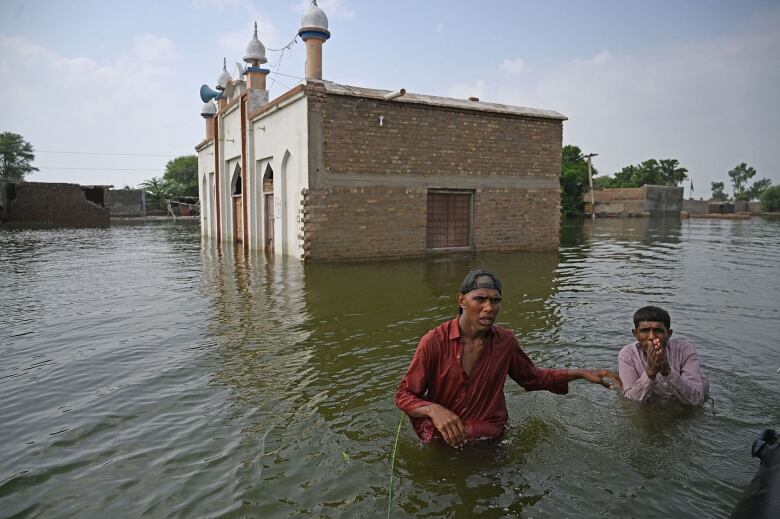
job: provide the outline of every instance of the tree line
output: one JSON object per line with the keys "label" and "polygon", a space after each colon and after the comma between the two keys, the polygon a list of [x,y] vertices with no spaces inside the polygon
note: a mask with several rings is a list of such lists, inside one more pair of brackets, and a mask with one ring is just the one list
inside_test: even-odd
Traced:
{"label": "tree line", "polygon": [[[593,189],[641,187],[646,184],[672,186],[678,186],[688,178],[688,171],[675,159],[648,159],[636,165],[626,166],[612,176],[598,176],[598,171],[593,167]],[[152,203],[160,203],[174,197],[199,197],[198,176],[198,161],[196,155],[184,155],[168,161],[162,176],[143,181],[139,187],[145,190]],[[588,169],[587,160],[578,146],[567,145],[562,148],[561,197],[561,210],[563,215],[580,215],[583,211],[582,195],[588,191]],[[764,178],[751,182],[758,172],[743,162],[728,172],[733,189],[731,199],[738,201],[760,199],[765,211],[780,211],[780,186],[771,186],[771,180]],[[28,174],[39,170],[32,165],[35,148],[20,135],[10,132],[2,132],[0,136],[0,178],[12,181],[22,181]],[[724,182],[711,182],[712,200],[723,201],[728,200]]]}
{"label": "tree line", "polygon": [[[646,185],[678,186],[688,179],[688,170],[680,165],[677,159],[648,159],[636,165],[626,166],[612,176],[606,175],[599,177],[596,168],[592,169],[594,190],[609,188],[634,188]],[[560,179],[561,189],[561,210],[563,215],[581,215],[584,207],[583,196],[589,189],[587,160],[579,147],[572,145],[565,145],[562,151],[562,170]],[[756,170],[743,162],[727,173],[733,186],[732,199],[738,201],[760,200],[765,211],[780,211],[780,186],[771,186],[771,180],[765,178],[749,183],[757,174]],[[711,182],[712,200],[723,201],[729,200],[729,196],[724,191],[726,185],[722,182]]]}

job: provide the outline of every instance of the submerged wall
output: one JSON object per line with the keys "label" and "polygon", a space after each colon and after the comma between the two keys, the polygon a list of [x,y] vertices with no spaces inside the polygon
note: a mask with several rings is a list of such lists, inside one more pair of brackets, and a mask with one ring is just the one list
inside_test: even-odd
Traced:
{"label": "submerged wall", "polygon": [[29,182],[5,183],[5,210],[4,223],[27,227],[104,227],[110,225],[110,194],[108,186],[81,186],[76,184]]}
{"label": "submerged wall", "polygon": [[145,216],[146,212],[144,191],[139,189],[118,189],[114,190],[110,190],[110,202],[111,216]]}

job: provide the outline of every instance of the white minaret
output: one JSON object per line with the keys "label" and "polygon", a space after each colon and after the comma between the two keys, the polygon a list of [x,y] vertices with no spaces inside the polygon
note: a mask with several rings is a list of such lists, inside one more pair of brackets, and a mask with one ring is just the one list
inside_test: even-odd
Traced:
{"label": "white minaret", "polygon": [[266,77],[270,71],[259,66],[268,62],[265,54],[266,50],[264,46],[258,38],[257,25],[255,21],[253,38],[246,47],[245,55],[243,59],[248,65],[245,72],[247,79],[247,87],[251,89],[266,90]]}
{"label": "white minaret", "polygon": [[318,6],[316,0],[311,0],[311,3],[304,14],[298,34],[306,44],[306,68],[305,75],[306,79],[311,79],[322,80],[322,46],[325,41],[330,38],[330,33],[328,30],[328,20],[326,15]]}
{"label": "white minaret", "polygon": [[227,99],[224,92],[229,83],[232,79],[226,68],[226,58],[223,58],[223,69],[218,77],[217,82],[216,89],[220,91],[220,95],[216,98],[218,101],[220,110],[225,108],[227,105]]}
{"label": "white minaret", "polygon": [[206,139],[210,140],[214,139],[214,128],[213,119],[216,115],[217,111],[217,108],[213,101],[207,101],[202,107],[201,112],[201,116],[205,119]]}

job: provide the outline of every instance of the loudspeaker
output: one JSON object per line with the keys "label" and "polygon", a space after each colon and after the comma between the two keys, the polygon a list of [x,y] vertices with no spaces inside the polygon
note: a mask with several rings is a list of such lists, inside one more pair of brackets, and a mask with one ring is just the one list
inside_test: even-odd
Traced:
{"label": "loudspeaker", "polygon": [[200,87],[200,97],[203,102],[206,103],[220,95],[220,92],[212,89],[205,84]]}

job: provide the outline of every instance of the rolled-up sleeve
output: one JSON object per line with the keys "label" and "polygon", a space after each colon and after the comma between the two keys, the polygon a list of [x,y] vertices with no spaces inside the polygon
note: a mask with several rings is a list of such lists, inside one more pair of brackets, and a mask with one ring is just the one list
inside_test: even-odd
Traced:
{"label": "rolled-up sleeve", "polygon": [[564,369],[558,369],[540,368],[536,367],[524,351],[520,347],[517,342],[510,356],[510,363],[508,373],[510,377],[522,387],[528,391],[545,390],[558,394],[568,394],[568,370]]}

